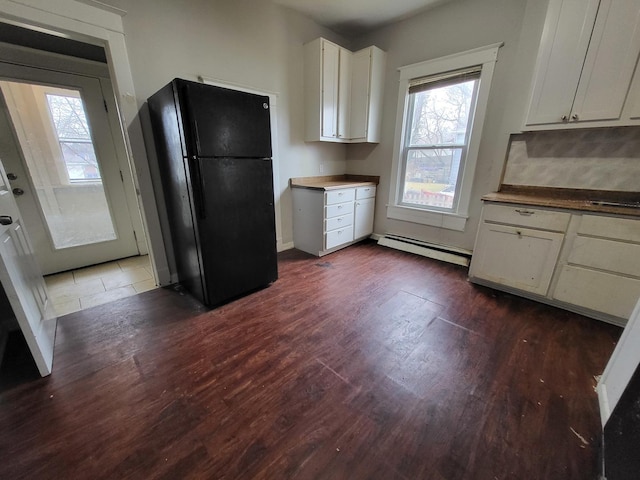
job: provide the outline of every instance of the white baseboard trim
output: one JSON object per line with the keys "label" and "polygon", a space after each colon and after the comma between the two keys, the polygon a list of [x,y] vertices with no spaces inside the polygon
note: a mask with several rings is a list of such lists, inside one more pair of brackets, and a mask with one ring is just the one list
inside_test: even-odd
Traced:
{"label": "white baseboard trim", "polygon": [[[378,244],[384,246],[408,252],[458,265],[468,267],[470,263],[471,251],[449,246],[434,244],[396,235],[388,235],[378,236]],[[373,234],[371,238],[375,238]]]}
{"label": "white baseboard trim", "polygon": [[292,249],[294,248],[294,243],[293,241],[285,243],[279,240],[277,243],[277,252],[280,252]]}

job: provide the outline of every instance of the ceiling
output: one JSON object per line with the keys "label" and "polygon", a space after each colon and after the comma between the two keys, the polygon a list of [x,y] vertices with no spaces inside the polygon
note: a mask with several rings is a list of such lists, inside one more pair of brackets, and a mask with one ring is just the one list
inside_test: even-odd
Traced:
{"label": "ceiling", "polygon": [[293,9],[313,19],[319,24],[346,36],[358,35],[408,17],[450,0],[272,0],[276,3]]}
{"label": "ceiling", "polygon": [[[347,37],[353,37],[434,7],[451,0],[271,0],[275,3],[295,10],[311,18],[319,24]],[[78,0],[78,1],[110,10],[120,14],[126,13],[128,3],[133,0]]]}

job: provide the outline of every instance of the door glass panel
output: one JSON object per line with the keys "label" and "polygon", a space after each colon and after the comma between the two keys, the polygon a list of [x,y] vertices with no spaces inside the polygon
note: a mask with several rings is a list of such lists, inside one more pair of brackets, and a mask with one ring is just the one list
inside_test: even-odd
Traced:
{"label": "door glass panel", "polygon": [[8,107],[37,199],[55,249],[61,249],[113,240],[117,238],[104,189],[100,170],[83,101],[79,90],[58,88],[32,84],[2,81],[0,85]]}

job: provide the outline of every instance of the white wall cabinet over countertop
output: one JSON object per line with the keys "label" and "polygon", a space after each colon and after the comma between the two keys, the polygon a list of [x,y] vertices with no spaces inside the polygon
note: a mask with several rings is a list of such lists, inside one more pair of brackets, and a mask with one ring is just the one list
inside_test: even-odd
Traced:
{"label": "white wall cabinet over countertop", "polygon": [[501,289],[619,325],[625,325],[640,295],[640,218],[603,215],[585,212],[532,208],[526,206],[488,203],[484,205],[482,220],[473,254],[469,275],[472,281]]}
{"label": "white wall cabinet over countertop", "polygon": [[347,143],[376,143],[380,141],[381,129],[381,115],[386,56],[385,52],[374,46],[368,47],[354,53],[323,38],[319,38],[305,45],[304,50],[305,114],[305,140]]}
{"label": "white wall cabinet over countertop", "polygon": [[640,0],[550,0],[534,76],[529,107],[524,126],[525,130],[598,126],[639,125],[640,79],[636,66],[640,50]]}
{"label": "white wall cabinet over countertop", "polygon": [[293,204],[294,213],[293,218],[294,242],[295,248],[317,256],[322,256],[350,245],[369,236],[373,231],[376,185],[371,185],[357,187],[333,189],[329,190],[305,188],[292,188]]}

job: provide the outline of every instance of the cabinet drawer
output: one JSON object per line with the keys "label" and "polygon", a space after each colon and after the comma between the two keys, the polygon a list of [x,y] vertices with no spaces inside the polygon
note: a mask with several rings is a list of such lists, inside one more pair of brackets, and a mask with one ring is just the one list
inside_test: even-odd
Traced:
{"label": "cabinet drawer", "polygon": [[326,219],[349,214],[353,213],[354,205],[352,200],[352,202],[329,205],[325,207],[325,217]]}
{"label": "cabinet drawer", "polygon": [[573,244],[570,255],[568,259],[568,263],[628,275],[640,277],[640,245],[636,244],[598,238],[577,236]]}
{"label": "cabinet drawer", "polygon": [[332,190],[326,192],[325,203],[327,205],[331,205],[355,200],[355,188],[346,189]]}
{"label": "cabinet drawer", "polygon": [[636,242],[640,243],[640,220],[626,219],[614,217],[607,217],[591,215],[584,215],[581,220],[578,230],[578,234],[589,235],[607,238]]}
{"label": "cabinet drawer", "polygon": [[331,231],[325,234],[325,249],[330,249],[339,245],[353,241],[353,226],[346,227]]}
{"label": "cabinet drawer", "polygon": [[329,218],[325,220],[325,232],[327,232],[340,228],[346,227],[353,224],[353,214],[350,214],[337,217]]}
{"label": "cabinet drawer", "polygon": [[490,222],[508,224],[554,231],[565,232],[570,220],[571,215],[569,213],[531,208],[524,206],[511,206],[490,204],[484,206],[484,220]]}
{"label": "cabinet drawer", "polygon": [[614,274],[582,268],[577,266],[565,265],[561,272],[553,296],[557,300],[611,315],[625,319],[629,318],[635,305],[640,297],[640,280],[626,277],[618,276]]}
{"label": "cabinet drawer", "polygon": [[376,193],[376,186],[367,186],[365,187],[358,187],[356,190],[356,199],[363,199],[368,198],[375,197]]}

